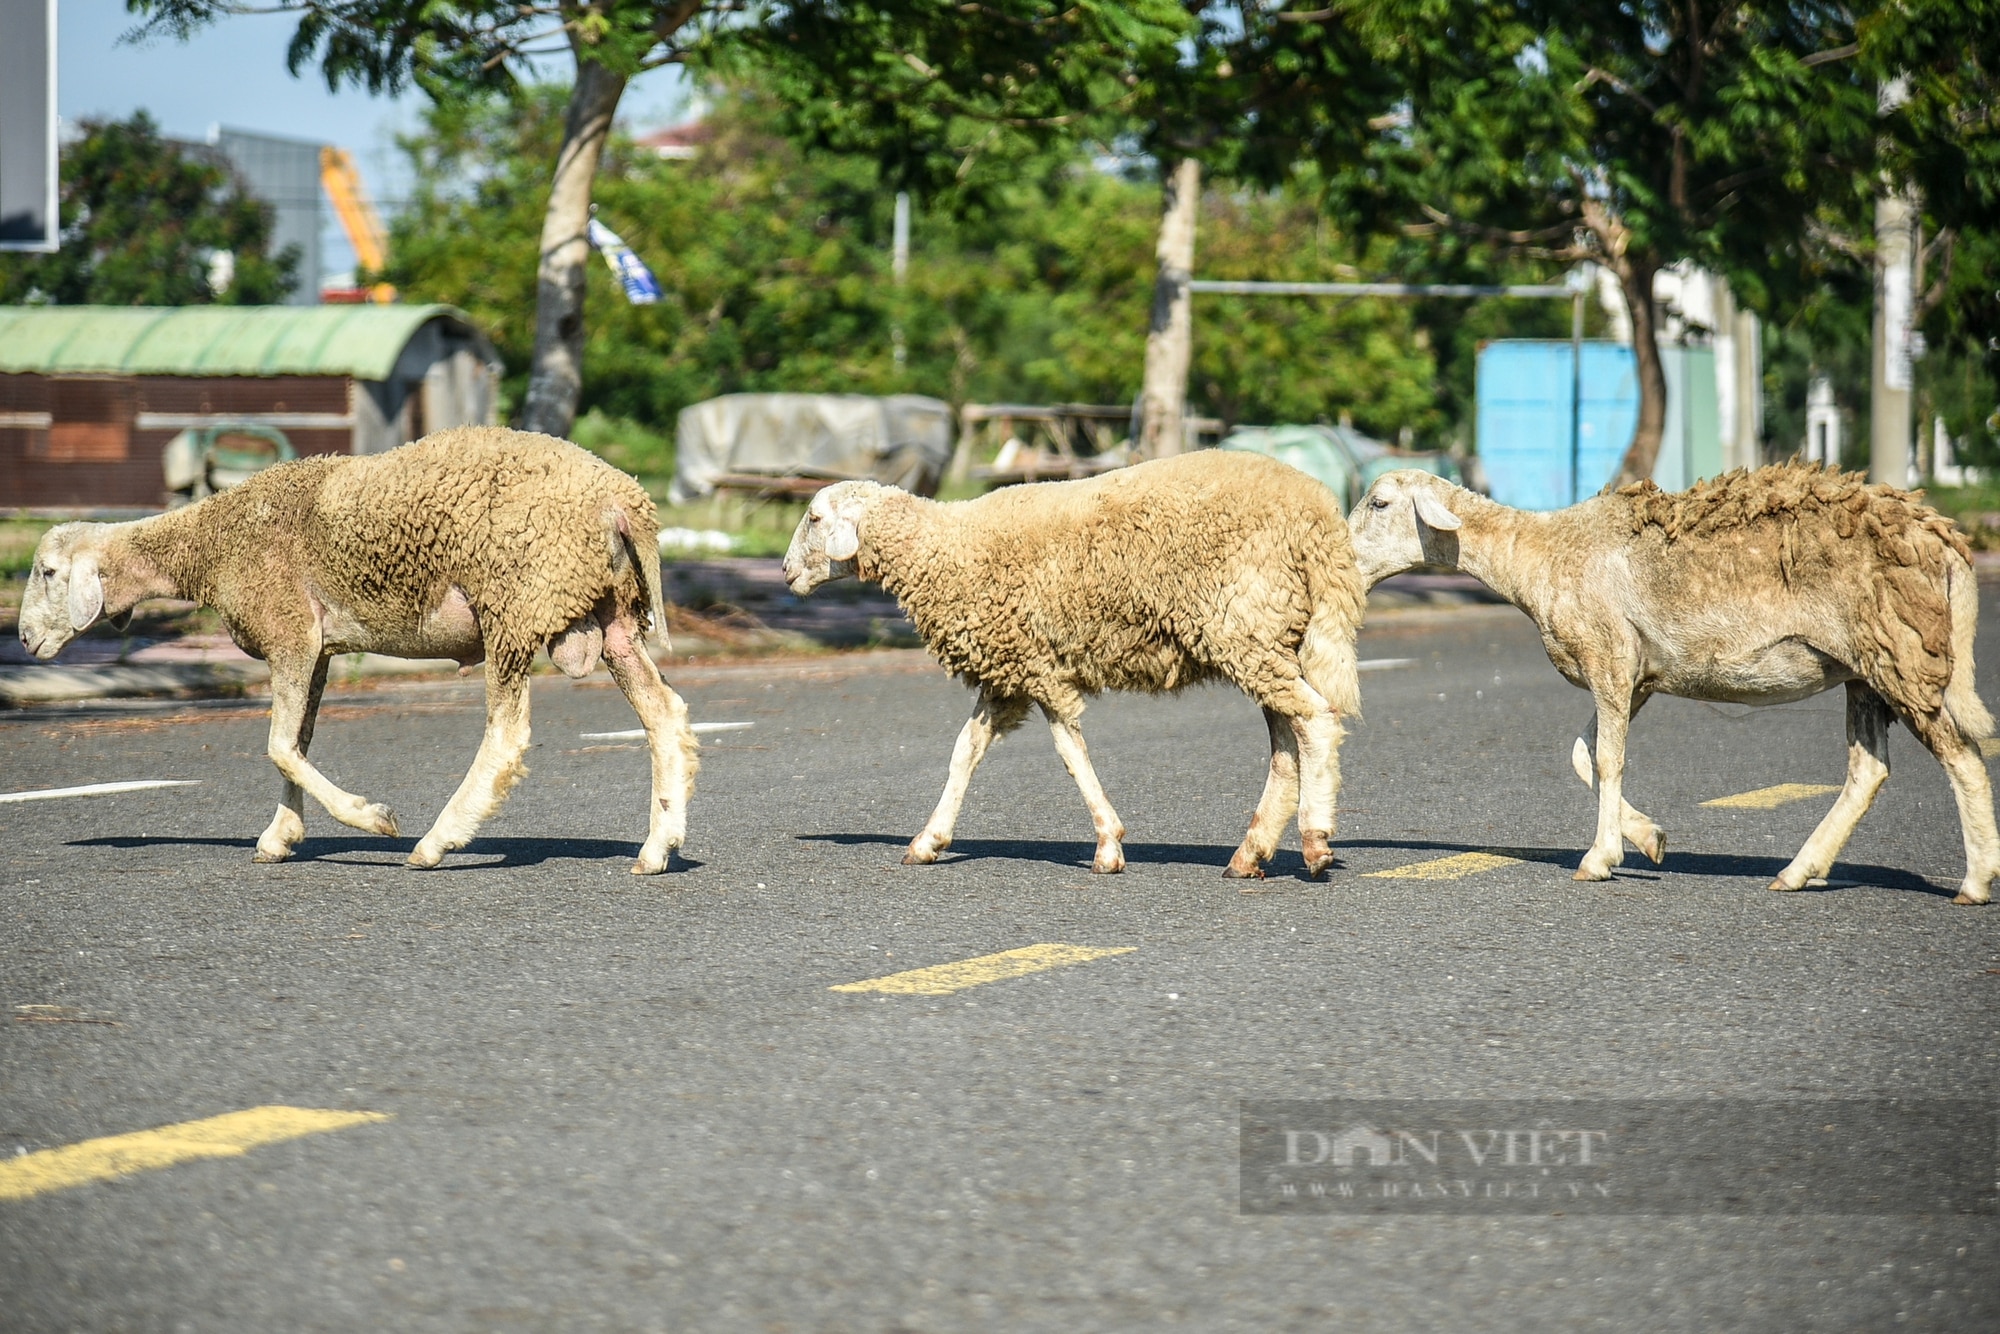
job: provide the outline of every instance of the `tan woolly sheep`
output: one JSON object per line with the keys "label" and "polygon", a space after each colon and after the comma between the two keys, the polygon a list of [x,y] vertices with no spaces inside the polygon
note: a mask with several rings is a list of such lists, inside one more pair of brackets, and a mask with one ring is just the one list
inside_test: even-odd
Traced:
{"label": "tan woolly sheep", "polygon": [[929,822],[910,844],[905,863],[933,862],[948,845],[967,785],[990,742],[1016,727],[1038,705],[1091,813],[1097,837],[1094,871],[1122,870],[1124,827],[1097,782],[1078,723],[1087,697],[1108,689],[1163,693],[1217,678],[1232,681],[1263,708],[1272,748],[1267,783],[1247,835],[1227,866],[1231,877],[1259,877],[1295,807],[1308,871],[1317,878],[1332,864],[1341,716],[1358,711],[1354,638],[1364,599],[1336,498],[1320,484],[1282,463],[1247,453],[1211,451],[1151,462],[1088,480],[1010,487],[970,501],[942,504],[870,482],[845,482],[820,491],[798,528],[784,561],[785,577],[798,595],[844,575],[877,581],[895,595],[942,666],[979,690],[975,711],[958,738],[945,790]]}
{"label": "tan woolly sheep", "polygon": [[1992,793],[1977,741],[1992,734],[1994,722],[1975,692],[1973,655],[1978,593],[1966,543],[1951,522],[1908,493],[1814,465],[1788,464],[1730,474],[1675,495],[1643,482],[1551,514],[1511,510],[1421,472],[1394,472],[1378,480],[1350,517],[1357,557],[1368,584],[1423,563],[1473,574],[1534,618],[1556,669],[1595,697],[1595,721],[1575,747],[1574,764],[1588,785],[1593,735],[1600,799],[1597,835],[1575,878],[1602,881],[1621,862],[1626,838],[1657,862],[1665,855],[1662,831],[1621,798],[1628,721],[1653,694],[1758,705],[1793,702],[1845,683],[1850,749],[1846,783],[1830,811],[1770,889],[1796,891],[1828,871],[1887,776],[1886,733],[1893,716],[1942,762],[1955,792],[1968,865],[1956,903],[1985,903],[2000,866]]}
{"label": "tan woolly sheep", "polygon": [[521,761],[529,742],[528,672],[540,647],[570,676],[585,676],[602,657],[645,725],[652,756],[651,826],[633,873],[661,872],[682,838],[698,753],[682,701],[660,678],[641,637],[648,625],[664,637],[654,506],[637,482],[568,442],[490,426],[443,431],[379,456],[310,458],[261,472],[241,485],[186,508],[126,524],[62,524],[38,545],[20,617],[20,639],[38,658],[50,658],[103,613],[119,616],[146,597],[177,596],[217,609],[240,647],[271,665],[269,756],[285,777],[282,802],[257,844],[255,861],[283,861],[304,835],[304,792],[344,824],[392,837],[399,831],[393,811],[336,787],[306,759],[331,656],[355,651],[486,664],[486,733],[472,768],[408,862],[426,868],[468,843],[526,771]]}

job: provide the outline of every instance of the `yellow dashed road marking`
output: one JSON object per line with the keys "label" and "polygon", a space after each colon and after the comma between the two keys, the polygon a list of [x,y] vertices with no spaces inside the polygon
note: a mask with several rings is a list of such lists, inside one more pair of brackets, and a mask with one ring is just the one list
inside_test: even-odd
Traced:
{"label": "yellow dashed road marking", "polygon": [[836,992],[872,992],[907,995],[947,995],[975,986],[1134,951],[1136,947],[1100,948],[1054,943],[1043,943],[955,962],[902,972],[878,978],[833,986],[829,989]]}
{"label": "yellow dashed road marking", "polygon": [[1701,806],[1709,808],[1767,810],[1789,803],[1840,791],[1839,785],[1786,783],[1702,802]]}
{"label": "yellow dashed road marking", "polygon": [[1466,852],[1443,858],[1365,874],[1365,878],[1401,878],[1425,880],[1452,880],[1509,865],[1521,864],[1521,859],[1488,852]]}
{"label": "yellow dashed road marking", "polygon": [[126,1134],[106,1137],[0,1160],[0,1200],[29,1198],[44,1193],[200,1159],[241,1155],[250,1149],[295,1138],[390,1119],[387,1113],[325,1110],[272,1105]]}

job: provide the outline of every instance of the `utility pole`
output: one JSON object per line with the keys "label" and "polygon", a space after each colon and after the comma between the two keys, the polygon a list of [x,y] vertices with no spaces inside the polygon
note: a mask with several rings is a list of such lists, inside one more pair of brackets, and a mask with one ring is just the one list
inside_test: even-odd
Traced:
{"label": "utility pole", "polygon": [[[909,255],[910,207],[908,191],[899,191],[895,197],[892,238],[892,276],[897,292],[897,300],[900,307],[907,276]],[[899,378],[905,368],[907,357],[906,341],[900,317],[892,326],[893,357],[894,365]]]}
{"label": "utility pole", "polygon": [[[1914,271],[1913,235],[1916,212],[1912,193],[1885,178],[1880,184],[1875,213],[1875,299],[1872,335],[1870,480],[1901,488],[1910,485],[1912,414],[1910,342]],[[1878,95],[1878,109],[1885,115],[1907,100],[1907,86],[1900,78],[1883,85]]]}
{"label": "utility pole", "polygon": [[1186,157],[1171,166],[1162,182],[1162,217],[1156,252],[1158,271],[1146,346],[1138,452],[1143,459],[1179,454],[1184,448],[1183,428],[1192,343],[1192,269],[1201,178],[1200,163]]}

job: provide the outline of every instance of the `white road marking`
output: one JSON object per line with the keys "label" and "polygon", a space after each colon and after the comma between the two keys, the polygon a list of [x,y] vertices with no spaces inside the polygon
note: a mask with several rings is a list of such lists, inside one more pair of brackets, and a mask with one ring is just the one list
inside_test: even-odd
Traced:
{"label": "white road marking", "polygon": [[[755,726],[754,722],[748,721],[693,723],[690,729],[696,734],[744,730]],[[595,732],[579,734],[582,740],[625,740],[644,739],[646,734],[643,728],[606,732]]]}
{"label": "white road marking", "polygon": [[1385,658],[1361,660],[1357,663],[1357,670],[1361,672],[1387,670],[1414,665],[1418,660],[1414,658],[1404,657],[1400,658]]}
{"label": "white road marking", "polygon": [[103,795],[142,790],[198,784],[200,780],[131,780],[51,789],[33,790],[4,794],[0,794],[0,804],[25,802],[61,798]]}

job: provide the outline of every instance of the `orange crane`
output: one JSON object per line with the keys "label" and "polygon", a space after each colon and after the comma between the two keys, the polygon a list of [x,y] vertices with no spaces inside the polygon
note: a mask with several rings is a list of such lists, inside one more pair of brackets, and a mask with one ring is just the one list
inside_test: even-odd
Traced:
{"label": "orange crane", "polygon": [[[364,189],[359,171],[351,154],[343,148],[325,144],[320,151],[321,182],[356,256],[358,269],[380,272],[385,267],[387,258],[387,236],[381,220]],[[393,302],[397,296],[396,288],[386,283],[377,283],[367,289],[368,300],[379,303]]]}

